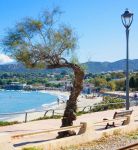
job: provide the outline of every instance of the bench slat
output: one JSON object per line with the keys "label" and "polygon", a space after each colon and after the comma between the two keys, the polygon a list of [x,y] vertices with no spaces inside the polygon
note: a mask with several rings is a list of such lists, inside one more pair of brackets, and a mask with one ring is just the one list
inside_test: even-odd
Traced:
{"label": "bench slat", "polygon": [[124,110],[126,111],[115,112],[115,115],[114,113],[113,119],[127,116],[127,115],[131,115],[133,110]]}

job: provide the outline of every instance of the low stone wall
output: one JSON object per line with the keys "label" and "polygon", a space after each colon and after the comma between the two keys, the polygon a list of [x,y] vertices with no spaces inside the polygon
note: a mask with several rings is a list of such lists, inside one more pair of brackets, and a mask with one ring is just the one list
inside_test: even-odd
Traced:
{"label": "low stone wall", "polygon": [[[92,124],[87,124],[86,132],[82,134],[78,135],[65,138],[59,139],[54,140],[46,142],[40,144],[36,144],[34,145],[32,144],[24,147],[34,147],[34,146],[36,147],[43,148],[43,150],[60,150],[62,148],[68,147],[70,146],[77,145],[88,142],[95,140],[97,140],[101,138],[106,134],[107,135],[119,134],[124,133],[128,133],[134,131],[138,129],[138,122],[132,122],[128,125],[122,126],[117,127],[104,130],[99,131],[95,131],[92,126]],[[17,149],[20,150],[21,150],[21,148]]]}
{"label": "low stone wall", "polygon": [[[84,143],[90,141],[94,139],[94,129],[92,128],[92,124],[90,125],[91,124],[81,123],[83,124],[82,129],[81,127],[78,133],[78,135],[68,137],[59,139],[53,140],[50,141],[37,144],[34,145],[32,144],[22,147],[23,148],[30,147],[34,147],[34,146],[36,147],[43,148],[43,150],[57,150],[62,148],[65,147],[72,145],[76,145],[81,143],[84,142]],[[17,150],[21,150],[21,148],[17,148]]]}
{"label": "low stone wall", "polygon": [[[104,130],[100,130],[98,131],[94,130],[92,122],[91,124],[87,123],[83,123],[83,125],[78,133],[79,134],[74,136],[58,139],[49,141],[41,143],[33,144],[29,144],[22,147],[15,148],[15,150],[22,150],[22,148],[27,147],[36,147],[43,148],[43,150],[60,150],[62,148],[68,147],[72,145],[77,145],[88,142],[95,140],[97,140],[106,134],[107,135],[119,134],[124,133],[128,133],[134,131],[138,129],[138,122],[134,122],[134,121],[132,118],[129,124],[130,125],[118,126],[120,127],[111,128]],[[1,146],[5,146],[9,145],[8,147],[4,147],[4,149],[1,147],[0,148],[0,150],[13,150],[13,148],[12,146],[9,138],[8,135],[4,135],[4,137],[5,137],[3,141],[1,141],[2,137],[2,134],[0,137],[0,146]],[[8,143],[5,142],[9,141],[8,142]]]}

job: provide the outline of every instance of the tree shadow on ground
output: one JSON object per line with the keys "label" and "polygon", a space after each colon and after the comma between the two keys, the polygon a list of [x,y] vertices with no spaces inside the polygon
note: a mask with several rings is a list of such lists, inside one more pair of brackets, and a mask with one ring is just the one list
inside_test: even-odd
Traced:
{"label": "tree shadow on ground", "polygon": [[55,140],[55,138],[52,139],[44,140],[33,141],[23,142],[12,145],[15,147],[23,146],[29,144],[33,144],[45,142],[53,140]]}

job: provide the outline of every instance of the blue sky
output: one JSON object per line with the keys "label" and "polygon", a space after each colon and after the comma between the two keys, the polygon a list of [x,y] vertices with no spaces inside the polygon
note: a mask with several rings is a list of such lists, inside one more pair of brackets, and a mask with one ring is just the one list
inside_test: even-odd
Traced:
{"label": "blue sky", "polygon": [[134,13],[134,20],[130,30],[130,59],[138,59],[138,0],[0,0],[0,16],[1,20],[0,27],[0,39],[5,35],[6,28],[14,26],[15,23],[19,21],[23,18],[27,16],[33,16],[33,17],[37,16],[40,12],[46,8],[51,9],[54,7],[59,6],[64,13],[62,14],[61,19],[62,22],[72,26],[77,33],[79,38],[78,43],[78,47],[76,50],[80,62],[85,62],[89,60],[94,61],[115,61],[120,59],[124,59],[126,55],[125,44],[125,30],[121,22],[120,16],[124,11],[127,8]]}

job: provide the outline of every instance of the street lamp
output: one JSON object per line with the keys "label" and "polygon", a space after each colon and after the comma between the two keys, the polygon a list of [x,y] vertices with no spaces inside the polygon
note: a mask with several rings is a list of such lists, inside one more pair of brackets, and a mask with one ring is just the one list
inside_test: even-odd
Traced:
{"label": "street lamp", "polygon": [[126,110],[129,110],[130,105],[129,100],[129,27],[131,26],[133,19],[133,13],[130,13],[127,8],[124,13],[121,15],[121,19],[123,24],[126,29]]}

